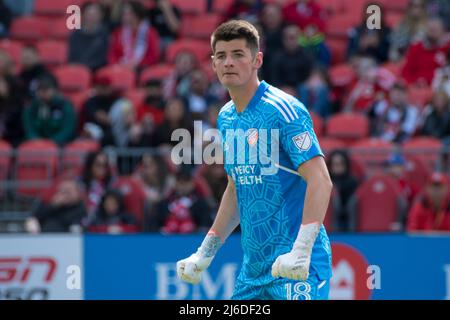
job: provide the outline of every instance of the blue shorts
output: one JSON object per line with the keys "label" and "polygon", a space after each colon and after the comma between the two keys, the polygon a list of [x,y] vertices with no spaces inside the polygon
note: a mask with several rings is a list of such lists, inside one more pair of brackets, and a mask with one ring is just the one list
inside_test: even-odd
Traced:
{"label": "blue shorts", "polygon": [[329,294],[329,279],[325,280],[320,280],[315,277],[311,277],[304,281],[298,281],[280,278],[266,285],[260,286],[252,286],[241,282],[237,280],[231,299],[236,300],[328,300]]}

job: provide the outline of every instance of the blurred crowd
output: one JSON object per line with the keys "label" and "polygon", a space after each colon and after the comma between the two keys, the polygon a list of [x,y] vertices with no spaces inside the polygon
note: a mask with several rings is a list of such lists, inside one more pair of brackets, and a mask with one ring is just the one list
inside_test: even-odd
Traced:
{"label": "blurred crowd", "polygon": [[[354,10],[352,1],[288,0],[193,0],[189,1],[149,0],[134,1],[116,0],[81,1],[81,29],[72,31],[65,37],[64,65],[82,65],[92,77],[90,85],[80,93],[61,85],[66,72],[57,72],[62,65],[47,60],[38,42],[20,39],[20,52],[13,54],[7,43],[15,40],[14,21],[35,15],[37,0],[20,2],[0,0],[0,139],[15,149],[31,140],[46,139],[62,149],[75,141],[88,140],[98,144],[98,150],[86,154],[82,168],[71,175],[54,175],[50,189],[39,195],[38,202],[23,225],[28,232],[62,232],[79,231],[116,233],[145,231],[169,234],[199,232],[210,227],[228,179],[221,165],[173,165],[168,154],[178,142],[170,140],[174,129],[183,128],[194,134],[194,120],[202,120],[202,130],[215,127],[219,109],[230,98],[212,73],[209,59],[186,47],[174,48],[192,38],[208,46],[209,34],[220,22],[234,18],[246,19],[257,25],[265,60],[259,77],[297,97],[311,112],[316,130],[323,145],[335,189],[330,204],[328,226],[330,231],[343,232],[371,230],[361,226],[361,204],[364,197],[364,185],[371,183],[373,177],[382,176],[386,185],[394,184],[398,206],[388,228],[380,231],[450,231],[450,193],[445,151],[450,142],[450,2],[445,0],[409,0],[397,8],[387,1],[371,2],[381,6],[381,29],[367,29],[366,1]],[[417,137],[426,137],[442,144],[438,159],[427,166],[421,181],[409,166],[412,160],[402,152],[402,146]],[[330,127],[333,119],[344,114],[364,118],[368,125],[367,135],[352,137],[342,136],[340,147],[328,148],[326,142],[333,138],[330,130],[319,134],[319,123]],[[354,159],[350,146],[367,137],[393,146],[373,171]],[[190,23],[196,20],[198,2],[202,4],[203,15],[213,19],[212,27],[205,24],[206,36],[189,34]],[[113,66],[131,70],[135,80],[131,86],[124,86],[125,75],[118,80],[103,70]],[[132,156],[120,156],[112,163],[106,150],[144,150]],[[154,70],[166,70],[160,74],[153,74]],[[343,13],[352,14],[349,20]]]}

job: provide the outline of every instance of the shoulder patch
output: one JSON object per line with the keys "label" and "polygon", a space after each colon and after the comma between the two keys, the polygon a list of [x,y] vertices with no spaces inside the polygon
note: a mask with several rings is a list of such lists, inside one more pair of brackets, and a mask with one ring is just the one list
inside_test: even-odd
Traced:
{"label": "shoulder patch", "polygon": [[305,131],[305,132],[299,134],[293,137],[292,139],[296,148],[300,150],[301,151],[307,151],[311,148],[312,144],[312,140],[310,135],[309,132]]}

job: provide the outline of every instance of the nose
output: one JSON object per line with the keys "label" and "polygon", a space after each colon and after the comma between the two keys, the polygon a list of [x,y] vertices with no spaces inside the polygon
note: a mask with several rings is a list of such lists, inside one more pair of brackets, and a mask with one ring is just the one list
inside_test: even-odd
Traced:
{"label": "nose", "polygon": [[228,57],[227,55],[224,62],[224,66],[227,67],[232,67],[233,65],[233,60],[231,56],[232,55],[228,55]]}

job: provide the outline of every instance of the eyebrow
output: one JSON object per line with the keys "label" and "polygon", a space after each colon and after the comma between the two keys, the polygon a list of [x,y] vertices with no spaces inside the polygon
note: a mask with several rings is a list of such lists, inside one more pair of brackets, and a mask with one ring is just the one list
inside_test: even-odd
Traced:
{"label": "eyebrow", "polygon": [[[245,53],[244,50],[240,49],[236,49],[231,51],[233,53]],[[224,51],[219,51],[214,54],[216,55],[223,54],[226,52]]]}

